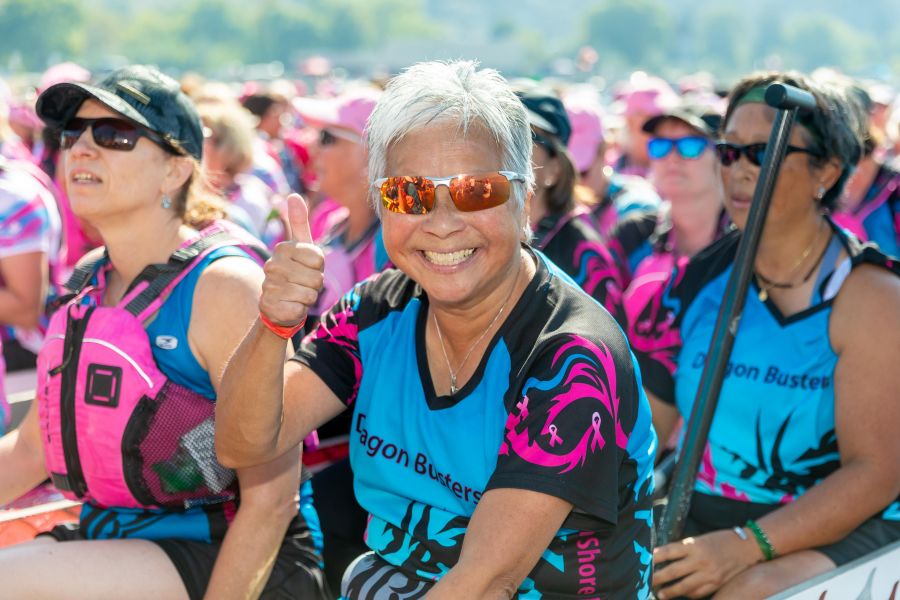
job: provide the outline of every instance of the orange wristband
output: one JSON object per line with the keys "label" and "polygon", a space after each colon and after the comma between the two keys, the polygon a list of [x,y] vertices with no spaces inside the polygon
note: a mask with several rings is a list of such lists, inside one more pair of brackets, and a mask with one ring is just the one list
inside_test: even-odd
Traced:
{"label": "orange wristband", "polygon": [[259,318],[264,325],[272,332],[276,335],[285,340],[290,339],[303,327],[306,321],[305,317],[301,322],[294,326],[279,326],[268,319],[264,314],[260,312]]}

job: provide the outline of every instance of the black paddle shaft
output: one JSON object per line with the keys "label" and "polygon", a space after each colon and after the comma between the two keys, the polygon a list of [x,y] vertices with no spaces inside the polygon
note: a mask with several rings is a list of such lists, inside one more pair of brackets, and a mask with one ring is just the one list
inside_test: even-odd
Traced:
{"label": "black paddle shaft", "polygon": [[810,93],[791,86],[776,83],[769,86],[765,94],[766,103],[777,109],[746,224],[739,243],[733,269],[729,278],[707,354],[700,382],[680,453],[672,478],[672,484],[659,526],[657,544],[661,546],[681,538],[699,465],[703,454],[728,363],[738,329],[758,247],[773,191],[785,153],[792,127],[798,110],[815,110],[815,99]]}

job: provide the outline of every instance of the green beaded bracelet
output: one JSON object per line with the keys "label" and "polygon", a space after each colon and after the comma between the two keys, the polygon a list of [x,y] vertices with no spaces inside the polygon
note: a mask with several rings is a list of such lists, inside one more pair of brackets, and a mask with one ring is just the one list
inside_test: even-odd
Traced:
{"label": "green beaded bracelet", "polygon": [[766,561],[770,561],[777,557],[778,555],[763,529],[752,519],[746,522],[745,527],[747,527],[753,535],[763,554]]}

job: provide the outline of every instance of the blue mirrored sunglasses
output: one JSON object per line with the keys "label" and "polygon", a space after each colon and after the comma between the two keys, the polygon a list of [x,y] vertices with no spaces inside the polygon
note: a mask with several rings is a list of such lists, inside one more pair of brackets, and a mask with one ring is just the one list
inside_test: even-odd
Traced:
{"label": "blue mirrored sunglasses", "polygon": [[674,147],[682,158],[691,160],[696,159],[704,152],[706,148],[711,146],[712,142],[708,138],[701,136],[686,136],[678,138],[663,138],[661,137],[651,138],[647,145],[649,157],[654,160],[660,160],[669,154]]}

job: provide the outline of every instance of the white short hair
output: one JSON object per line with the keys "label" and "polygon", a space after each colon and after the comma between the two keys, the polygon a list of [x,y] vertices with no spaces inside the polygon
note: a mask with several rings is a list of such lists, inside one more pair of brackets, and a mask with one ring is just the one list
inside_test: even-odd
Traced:
{"label": "white short hair", "polygon": [[[473,125],[487,131],[501,149],[502,157],[501,169],[526,175],[524,184],[512,184],[512,197],[516,204],[518,214],[524,214],[525,200],[534,187],[531,130],[524,107],[505,79],[494,69],[479,69],[476,61],[460,61],[447,62],[435,61],[418,63],[406,69],[388,83],[368,122],[367,133],[369,175],[372,181],[386,176],[387,150],[411,131],[439,122],[457,123],[464,137]],[[370,191],[377,213],[381,211],[380,197],[374,186]]]}

